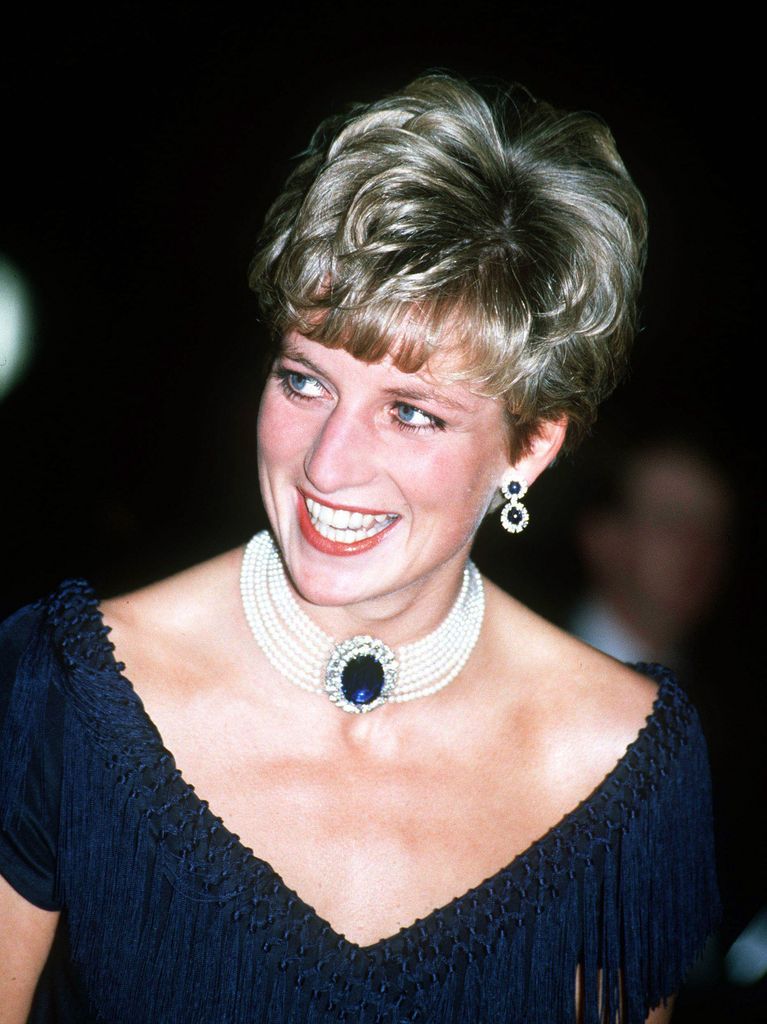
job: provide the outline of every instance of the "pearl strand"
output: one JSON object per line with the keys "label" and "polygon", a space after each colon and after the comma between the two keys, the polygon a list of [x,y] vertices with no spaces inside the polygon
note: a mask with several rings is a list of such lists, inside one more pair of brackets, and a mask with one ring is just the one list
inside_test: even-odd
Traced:
{"label": "pearl strand", "polygon": [[[279,551],[267,530],[252,538],[246,548],[242,565],[240,584],[244,613],[255,639],[274,668],[293,684],[308,692],[326,694],[325,670],[337,642],[321,630],[299,606],[290,588]],[[399,649],[397,682],[386,700],[404,702],[434,694],[454,680],[464,667],[479,637],[484,615],[484,591],[480,574],[470,559],[464,569],[460,591],[449,613],[440,625],[428,635]]]}

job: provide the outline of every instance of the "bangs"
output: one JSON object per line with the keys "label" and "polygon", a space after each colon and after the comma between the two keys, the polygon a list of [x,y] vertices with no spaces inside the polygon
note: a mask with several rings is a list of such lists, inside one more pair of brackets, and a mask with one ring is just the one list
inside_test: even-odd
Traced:
{"label": "bangs", "polygon": [[[444,374],[447,380],[469,384],[476,393],[495,398],[506,396],[524,375],[522,356],[529,337],[532,319],[521,296],[519,305],[505,306],[498,301],[499,285],[489,267],[475,275],[469,287],[463,282],[417,298],[410,296],[398,301],[376,295],[353,305],[340,301],[335,289],[326,288],[322,297],[306,302],[303,312],[297,312],[281,325],[281,334],[293,328],[307,338],[333,349],[343,349],[364,362],[378,363],[388,356],[396,368],[405,373],[414,373],[424,368],[434,356],[445,357],[451,366]],[[509,265],[493,267],[508,276]]]}

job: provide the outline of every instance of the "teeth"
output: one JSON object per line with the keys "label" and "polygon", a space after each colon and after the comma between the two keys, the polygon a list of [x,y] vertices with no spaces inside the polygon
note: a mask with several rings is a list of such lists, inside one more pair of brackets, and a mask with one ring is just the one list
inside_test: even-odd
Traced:
{"label": "teeth", "polygon": [[381,532],[388,525],[396,519],[396,515],[383,513],[378,515],[364,514],[343,509],[332,509],[306,497],[306,504],[313,526],[323,536],[332,541],[351,544]]}
{"label": "teeth", "polygon": [[351,514],[348,510],[336,509],[333,513],[333,520],[332,525],[337,529],[345,531],[349,524]]}

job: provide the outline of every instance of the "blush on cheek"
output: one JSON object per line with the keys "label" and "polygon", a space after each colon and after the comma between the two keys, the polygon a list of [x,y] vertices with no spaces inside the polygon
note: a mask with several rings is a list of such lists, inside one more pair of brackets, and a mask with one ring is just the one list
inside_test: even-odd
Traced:
{"label": "blush on cheek", "polygon": [[300,450],[300,444],[305,440],[306,426],[298,415],[290,415],[290,408],[284,409],[287,402],[274,392],[274,384],[268,383],[261,401],[257,424],[257,435],[260,454],[268,457],[295,454]]}
{"label": "blush on cheek", "polygon": [[442,487],[449,485],[450,481],[460,480],[466,482],[463,489],[473,490],[480,483],[480,471],[474,466],[476,455],[465,463],[463,459],[457,460],[454,452],[449,446],[445,445],[443,450],[438,447],[438,451],[430,453],[428,478],[436,483],[440,481]]}

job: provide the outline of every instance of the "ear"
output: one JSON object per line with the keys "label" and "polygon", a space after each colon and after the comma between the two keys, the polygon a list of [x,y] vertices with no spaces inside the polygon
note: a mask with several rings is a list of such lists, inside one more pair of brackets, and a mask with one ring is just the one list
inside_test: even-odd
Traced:
{"label": "ear", "polygon": [[509,475],[524,479],[530,486],[544,470],[550,466],[559,452],[565,439],[568,423],[567,416],[559,419],[543,421],[530,441],[526,453],[513,464],[509,464],[507,471],[507,480]]}

